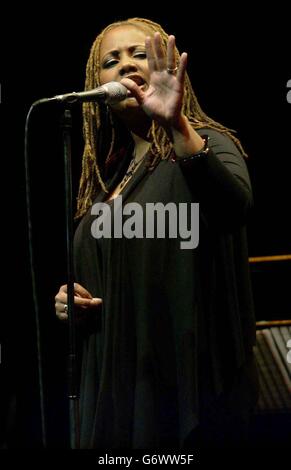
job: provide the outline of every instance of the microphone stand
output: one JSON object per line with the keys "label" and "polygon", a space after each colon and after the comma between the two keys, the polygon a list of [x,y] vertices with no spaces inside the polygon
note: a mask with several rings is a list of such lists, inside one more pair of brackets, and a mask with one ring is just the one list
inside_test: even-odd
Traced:
{"label": "microphone stand", "polygon": [[65,190],[66,232],[67,264],[67,283],[68,305],[69,351],[68,354],[68,396],[69,400],[70,446],[73,449],[80,449],[80,431],[79,408],[79,401],[77,381],[76,335],[75,328],[74,293],[73,244],[73,219],[72,196],[72,181],[71,158],[71,140],[72,118],[71,110],[67,108],[64,111],[61,121],[61,125],[63,137],[64,157]]}

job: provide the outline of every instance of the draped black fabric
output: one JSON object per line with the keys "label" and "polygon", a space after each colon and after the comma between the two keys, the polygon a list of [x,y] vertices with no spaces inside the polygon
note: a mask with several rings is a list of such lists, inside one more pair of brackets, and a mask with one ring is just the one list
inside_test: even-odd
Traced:
{"label": "draped black fabric", "polygon": [[[85,319],[80,329],[82,357],[80,389],[81,425],[81,448],[181,448],[198,425],[207,426],[207,421],[213,421],[222,399],[229,395],[237,382],[236,392],[242,388],[239,401],[230,396],[228,415],[245,414],[252,407],[256,393],[255,379],[245,369],[252,357],[252,350],[255,340],[255,324],[248,266],[248,258],[245,226],[249,209],[252,204],[252,192],[246,165],[236,146],[227,136],[210,129],[202,129],[199,133],[209,135],[210,151],[206,159],[184,163],[162,160],[152,172],[148,170],[144,161],[121,194],[123,207],[129,203],[138,203],[142,210],[141,219],[146,226],[146,211],[149,203],[185,203],[190,210],[190,203],[199,203],[199,245],[194,249],[181,249],[181,238],[126,238],[93,238],[91,231],[96,215],[87,214],[79,224],[75,237],[75,279],[94,296],[103,298],[102,311]],[[115,201],[108,201],[109,219],[113,223]],[[120,170],[112,177],[111,188],[123,176]],[[107,195],[101,191],[95,202],[105,201]],[[123,215],[123,225],[130,215]]]}

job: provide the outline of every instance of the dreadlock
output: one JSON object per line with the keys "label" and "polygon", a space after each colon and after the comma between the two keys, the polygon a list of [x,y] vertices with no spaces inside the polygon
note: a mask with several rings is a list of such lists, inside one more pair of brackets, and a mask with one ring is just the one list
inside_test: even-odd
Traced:
{"label": "dreadlock", "polygon": [[[121,142],[120,138],[121,130],[120,124],[113,115],[108,106],[105,113],[101,106],[96,103],[91,102],[83,104],[83,125],[84,147],[81,176],[77,201],[77,208],[76,219],[85,214],[91,205],[100,187],[106,192],[108,192],[102,173],[104,168],[109,161],[113,154],[117,155],[121,148]],[[162,46],[166,52],[168,35],[159,24],[147,19],[139,18],[131,18],[126,20],[113,23],[106,27],[97,37],[92,46],[86,68],[85,90],[89,90],[100,86],[100,48],[103,37],[110,30],[119,26],[130,25],[143,29],[147,34],[152,35],[156,32],[160,33],[162,40]],[[226,127],[207,116],[201,109],[194,92],[187,71],[185,77],[185,87],[182,111],[195,129],[210,128],[227,134],[239,149],[243,156],[247,157],[238,138],[233,135],[235,131]],[[172,145],[164,129],[153,120],[148,135],[151,145],[151,152],[153,158],[149,169],[153,169],[160,160],[167,159],[171,153]],[[176,60],[178,61],[180,56],[179,51],[175,49]],[[131,138],[128,133],[128,142]],[[110,128],[110,135],[107,134]]]}

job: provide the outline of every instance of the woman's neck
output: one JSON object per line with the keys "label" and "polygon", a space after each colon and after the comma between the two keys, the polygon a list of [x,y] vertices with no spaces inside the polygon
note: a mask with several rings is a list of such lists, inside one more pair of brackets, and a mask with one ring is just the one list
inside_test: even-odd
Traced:
{"label": "woman's neck", "polygon": [[123,112],[122,113],[116,112],[118,118],[122,121],[124,126],[133,134],[137,136],[146,141],[148,133],[152,124],[152,120],[147,116],[141,108],[139,108],[134,110],[134,112],[127,113]]}

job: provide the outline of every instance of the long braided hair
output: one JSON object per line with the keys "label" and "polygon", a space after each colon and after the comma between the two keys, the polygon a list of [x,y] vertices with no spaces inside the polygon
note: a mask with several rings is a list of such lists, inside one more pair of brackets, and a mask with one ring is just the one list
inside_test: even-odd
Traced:
{"label": "long braided hair", "polygon": [[[84,147],[81,176],[79,185],[76,218],[83,216],[92,204],[98,191],[101,189],[108,193],[104,177],[106,166],[113,160],[113,156],[119,155],[126,145],[131,142],[131,135],[113,114],[109,107],[93,102],[83,103],[83,125]],[[130,25],[137,27],[143,30],[152,37],[155,32],[159,32],[162,40],[162,47],[166,50],[168,39],[168,35],[159,24],[147,19],[139,18],[131,18],[126,20],[113,23],[107,26],[97,37],[92,45],[86,68],[85,90],[89,90],[100,86],[100,45],[105,34],[110,30],[119,26]],[[245,158],[246,155],[239,140],[233,135],[234,131],[213,120],[203,112],[198,102],[192,87],[188,74],[185,73],[185,87],[182,111],[194,128],[211,128],[226,134],[232,139]],[[161,159],[168,159],[172,149],[172,145],[164,129],[153,120],[148,135],[151,146],[150,150],[153,157],[149,169],[153,169]],[[175,53],[177,62],[180,56],[176,47]]]}

